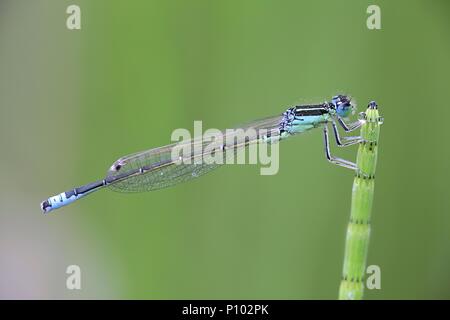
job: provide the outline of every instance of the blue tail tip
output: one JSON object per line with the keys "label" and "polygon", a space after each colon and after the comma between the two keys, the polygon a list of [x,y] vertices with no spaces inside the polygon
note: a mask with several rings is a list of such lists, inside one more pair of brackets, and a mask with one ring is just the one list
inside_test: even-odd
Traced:
{"label": "blue tail tip", "polygon": [[51,211],[52,207],[48,201],[49,200],[44,200],[46,201],[41,202],[40,207],[41,205],[41,209],[45,215],[47,213],[50,211]]}

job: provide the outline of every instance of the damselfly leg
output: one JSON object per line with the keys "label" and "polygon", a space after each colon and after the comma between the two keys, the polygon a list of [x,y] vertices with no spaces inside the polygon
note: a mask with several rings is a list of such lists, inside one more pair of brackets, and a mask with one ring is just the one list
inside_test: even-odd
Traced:
{"label": "damselfly leg", "polygon": [[335,157],[331,155],[329,142],[328,129],[327,125],[325,125],[324,128],[324,136],[325,152],[327,160],[332,163],[352,170],[357,170],[358,168],[356,164],[350,161],[337,157]]}
{"label": "damselfly leg", "polygon": [[[331,155],[330,149],[328,131],[328,127],[325,123],[324,130],[324,136],[325,152],[327,160],[332,163],[336,165],[344,167],[355,171],[356,173],[368,178],[365,174],[361,173],[360,169],[357,167],[356,163],[337,157]],[[344,147],[356,144],[365,141],[360,136],[346,137],[349,141],[342,142],[338,132],[337,127],[334,121],[332,121],[333,129],[336,140],[338,146]],[[358,127],[364,122],[362,120],[361,123]]]}
{"label": "damselfly leg", "polygon": [[362,126],[362,125],[364,122],[365,115],[364,113],[360,113],[360,119],[352,123],[348,124],[346,124],[344,120],[340,117],[338,116],[337,118],[340,125],[341,125],[345,132],[350,132],[355,130]]}
{"label": "damselfly leg", "polygon": [[344,147],[353,145],[363,141],[363,140],[360,136],[340,137],[337,126],[334,120],[332,120],[332,124],[335,137],[336,143],[339,147]]}

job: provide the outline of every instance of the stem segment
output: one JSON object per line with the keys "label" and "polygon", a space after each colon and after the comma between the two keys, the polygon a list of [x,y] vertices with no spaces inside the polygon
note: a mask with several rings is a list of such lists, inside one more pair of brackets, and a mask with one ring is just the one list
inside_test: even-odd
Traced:
{"label": "stem segment", "polygon": [[339,300],[359,300],[363,298],[366,263],[370,233],[370,220],[373,200],[378,142],[381,121],[379,115],[376,103],[372,101],[369,105],[365,115],[366,122],[361,126],[361,136],[364,140],[359,146],[356,163],[359,169],[354,179],[352,194],[351,210],[350,219],[347,230],[343,271],[343,278],[340,285],[339,294]]}

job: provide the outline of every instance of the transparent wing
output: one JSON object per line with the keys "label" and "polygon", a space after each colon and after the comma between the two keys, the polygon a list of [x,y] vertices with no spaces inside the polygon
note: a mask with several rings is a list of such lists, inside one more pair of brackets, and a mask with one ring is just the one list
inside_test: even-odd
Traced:
{"label": "transparent wing", "polygon": [[188,181],[205,174],[219,167],[221,164],[173,164],[141,175],[134,176],[127,179],[111,185],[110,188],[115,191],[124,192],[140,192],[157,190],[175,185],[182,182]]}
{"label": "transparent wing", "polygon": [[[209,137],[195,138],[186,142],[173,144],[129,155],[121,158],[114,162],[108,172],[108,176],[113,176],[121,174],[128,171],[139,169],[145,167],[154,166],[154,169],[148,171],[138,175],[134,175],[110,185],[111,190],[122,192],[139,192],[155,190],[175,185],[182,182],[188,181],[203,175],[221,166],[221,163],[226,163],[230,157],[235,157],[236,154],[250,144],[258,142],[260,136],[260,132],[270,131],[273,137],[273,132],[277,132],[277,129],[281,120],[281,115],[260,120],[235,128],[244,130],[249,135],[235,135],[235,133],[226,131]],[[182,161],[177,161],[173,159],[172,152],[174,148],[183,149],[183,147],[191,147],[185,149],[190,151],[182,154]],[[202,161],[206,151],[210,150],[216,159],[222,159],[222,161],[211,163],[206,163]]]}

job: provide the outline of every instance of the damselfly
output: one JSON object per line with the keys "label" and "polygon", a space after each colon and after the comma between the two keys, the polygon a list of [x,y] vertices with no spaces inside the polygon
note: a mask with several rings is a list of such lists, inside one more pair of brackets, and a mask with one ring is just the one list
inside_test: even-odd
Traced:
{"label": "damselfly", "polygon": [[[216,163],[194,163],[186,161],[194,158],[201,157],[203,150],[199,153],[194,151],[180,159],[173,159],[172,152],[177,144],[168,145],[122,157],[113,163],[104,179],[64,192],[49,198],[41,203],[42,210],[46,213],[71,203],[95,191],[108,187],[116,191],[127,192],[138,192],[155,190],[175,185],[181,182],[188,181],[200,176],[220,166]],[[280,141],[294,135],[319,127],[323,127],[325,150],[326,157],[330,162],[353,170],[358,170],[355,163],[330,155],[328,131],[328,124],[331,122],[337,145],[342,147],[352,145],[362,141],[360,136],[345,137],[341,138],[337,128],[337,123],[347,132],[353,131],[361,126],[365,119],[361,118],[355,122],[347,124],[343,119],[348,117],[353,111],[354,107],[349,97],[342,95],[334,96],[331,101],[320,104],[293,106],[280,115],[252,122],[241,128],[246,129],[252,128],[257,133],[250,138],[247,137],[243,140],[235,140],[231,143],[221,145],[217,152],[226,152],[232,150],[234,153],[254,143],[271,143]],[[194,139],[188,143],[194,145],[204,143],[202,139]],[[222,141],[227,141],[226,136]]]}

